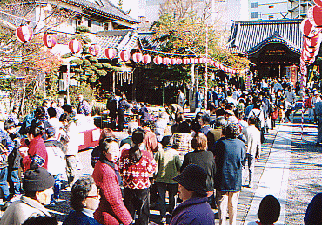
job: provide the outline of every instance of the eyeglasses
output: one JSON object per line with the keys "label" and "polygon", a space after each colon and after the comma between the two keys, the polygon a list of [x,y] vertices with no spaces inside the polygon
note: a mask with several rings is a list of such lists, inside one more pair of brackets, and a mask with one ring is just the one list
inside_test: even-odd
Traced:
{"label": "eyeglasses", "polygon": [[94,195],[96,196],[88,196],[85,198],[90,198],[97,199],[101,196],[97,195]]}
{"label": "eyeglasses", "polygon": [[103,140],[109,143],[113,141],[119,142],[118,141],[118,139],[113,137],[112,137],[108,136],[110,137],[107,137]]}

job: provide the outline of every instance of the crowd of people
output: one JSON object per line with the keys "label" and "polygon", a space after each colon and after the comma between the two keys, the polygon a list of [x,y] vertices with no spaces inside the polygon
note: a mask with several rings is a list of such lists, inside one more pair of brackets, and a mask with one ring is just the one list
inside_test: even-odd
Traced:
{"label": "crowd of people", "polygon": [[[261,157],[261,144],[265,142],[265,134],[276,126],[275,122],[291,122],[292,111],[297,101],[303,102],[304,95],[302,90],[293,89],[292,85],[284,80],[263,80],[254,84],[251,91],[241,91],[238,86],[221,83],[205,93],[199,89],[196,95],[196,113],[194,118],[188,117],[185,111],[186,100],[183,92],[178,90],[177,104],[169,104],[155,115],[144,103],[132,104],[127,101],[125,95],[119,97],[114,95],[108,100],[107,105],[110,121],[108,128],[102,128],[98,146],[94,148],[91,155],[92,175],[78,177],[77,172],[79,162],[77,158],[79,141],[76,113],[90,116],[91,108],[82,95],[78,96],[78,107],[46,101],[22,121],[17,120],[16,106],[4,123],[4,130],[0,129],[0,186],[5,204],[4,211],[0,224],[58,224],[44,206],[57,204],[64,179],[71,188],[70,206],[73,210],[67,215],[63,223],[67,225],[80,224],[131,224],[144,225],[150,222],[150,208],[160,210],[159,224],[215,224],[215,215],[213,209],[218,208],[219,224],[226,224],[227,212],[229,216],[229,224],[237,224],[237,208],[239,195],[242,187],[253,188],[255,184],[253,177],[256,160]],[[268,195],[260,202],[257,224],[272,224],[279,220],[280,204],[274,196]],[[309,119],[319,124],[318,145],[322,140],[322,103],[317,91],[307,91],[308,97],[304,101],[309,111]],[[305,224],[314,224],[321,223],[321,217],[316,215],[321,197],[317,195],[307,209]],[[140,116],[139,121],[125,121],[125,111]],[[128,135],[122,140],[118,139],[116,130],[121,131],[126,130]],[[207,94],[207,110],[203,109],[203,94]],[[175,134],[187,134],[185,141]],[[168,205],[165,197],[168,190]],[[186,147],[182,156],[182,146]]]}

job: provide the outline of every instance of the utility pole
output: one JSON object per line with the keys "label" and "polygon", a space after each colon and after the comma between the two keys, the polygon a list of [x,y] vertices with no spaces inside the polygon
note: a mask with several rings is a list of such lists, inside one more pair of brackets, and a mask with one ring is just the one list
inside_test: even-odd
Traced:
{"label": "utility pole", "polygon": [[205,60],[206,58],[205,67],[205,76],[204,74],[205,85],[204,102],[204,106],[207,111],[207,101],[208,87],[208,83],[207,85],[208,79],[208,69],[207,65],[208,61],[208,24],[206,24],[206,47]]}

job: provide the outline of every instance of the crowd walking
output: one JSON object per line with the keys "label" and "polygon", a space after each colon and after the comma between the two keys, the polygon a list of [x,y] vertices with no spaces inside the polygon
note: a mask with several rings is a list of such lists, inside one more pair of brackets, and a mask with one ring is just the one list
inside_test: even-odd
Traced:
{"label": "crowd walking", "polygon": [[[156,112],[149,110],[144,103],[128,102],[125,95],[121,97],[114,95],[106,102],[110,120],[107,128],[102,127],[98,145],[92,152],[91,162],[94,170],[91,176],[78,176],[79,117],[79,113],[86,117],[91,117],[91,108],[82,95],[78,95],[78,106],[55,104],[39,106],[21,122],[13,114],[7,118],[0,132],[1,165],[0,170],[0,186],[5,210],[0,224],[23,224],[33,217],[52,217],[45,206],[58,204],[61,189],[70,186],[71,195],[70,203],[72,210],[66,217],[62,224],[128,224],[146,225],[151,222],[150,208],[160,211],[158,224],[215,224],[216,217],[213,209],[218,209],[219,224],[237,224],[237,208],[240,191],[244,188],[253,188],[254,184],[253,174],[257,160],[261,158],[261,145],[266,141],[265,137],[268,131],[276,126],[276,122],[291,123],[292,114],[299,96],[295,93],[291,84],[277,80],[264,80],[253,84],[251,91],[242,91],[234,85],[222,83],[204,93],[203,89],[198,90],[195,97],[196,110],[193,117],[185,111],[187,102],[182,90],[178,91],[177,104],[170,104]],[[322,143],[322,102],[317,90],[307,90],[308,95],[304,102],[307,107],[310,121],[318,124],[319,132],[317,146]],[[258,214],[259,224],[272,224],[278,220],[281,205],[274,196],[267,195],[261,202]],[[305,224],[313,224],[316,203],[320,199],[317,195],[308,208]],[[121,140],[116,138],[116,132],[122,132],[127,135]],[[206,94],[208,110],[203,109]],[[130,116],[130,120],[125,120],[125,114]],[[272,216],[268,216],[269,212],[274,212]]]}

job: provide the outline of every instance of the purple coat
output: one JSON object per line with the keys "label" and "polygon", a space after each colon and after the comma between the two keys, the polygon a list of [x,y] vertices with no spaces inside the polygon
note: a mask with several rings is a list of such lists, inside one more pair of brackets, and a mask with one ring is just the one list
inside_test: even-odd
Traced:
{"label": "purple coat", "polygon": [[208,197],[200,198],[196,197],[198,198],[192,198],[187,200],[179,205],[173,210],[170,225],[182,225],[186,224],[195,225],[214,225],[215,223],[215,215],[210,206],[207,202]]}

